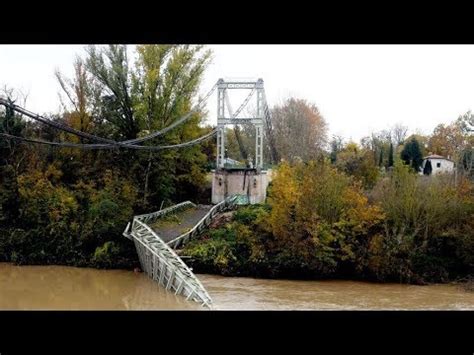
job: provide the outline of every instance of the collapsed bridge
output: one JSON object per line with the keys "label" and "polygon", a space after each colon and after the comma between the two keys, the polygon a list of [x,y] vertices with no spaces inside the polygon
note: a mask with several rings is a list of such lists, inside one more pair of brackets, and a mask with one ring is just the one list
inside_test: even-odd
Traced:
{"label": "collapsed bridge", "polygon": [[[123,234],[126,237],[134,241],[143,271],[150,277],[168,290],[194,301],[198,302],[207,307],[211,307],[212,299],[193,272],[182,260],[176,252],[176,250],[201,233],[211,222],[216,215],[237,205],[239,201],[237,196],[231,196],[214,206],[198,206],[191,202],[187,201],[153,213],[135,216],[132,222],[128,224]],[[183,225],[176,229],[177,224],[170,223],[166,226],[166,217],[181,212],[182,221],[186,230],[179,232]],[[164,221],[164,225],[160,225]],[[196,219],[199,219],[195,224]]]}
{"label": "collapsed bridge", "polygon": [[[43,117],[14,104],[11,100],[0,97],[0,104],[6,108],[9,115],[15,112],[55,129],[95,142],[90,143],[57,142],[17,136],[8,133],[0,132],[0,137],[25,143],[45,145],[61,148],[98,149],[128,149],[152,151],[183,148],[201,143],[217,134],[216,168],[212,173],[212,206],[198,206],[189,201],[183,202],[160,211],[136,216],[128,224],[123,234],[135,243],[140,263],[145,273],[168,290],[200,303],[204,306],[211,307],[212,299],[198,279],[175,251],[203,231],[217,214],[233,208],[239,204],[260,203],[265,200],[269,177],[263,167],[263,138],[265,134],[269,138],[270,154],[273,162],[277,161],[276,152],[273,142],[271,118],[266,98],[262,79],[254,80],[229,80],[219,79],[205,96],[185,115],[177,119],[170,125],[160,130],[139,138],[117,141],[78,130],[61,122]],[[199,112],[217,87],[218,94],[217,101],[217,127],[208,133],[191,141],[170,145],[144,145],[143,143],[163,135],[191,118],[193,113]],[[247,162],[244,165],[227,157],[225,142],[226,125],[233,125],[240,150]],[[238,124],[252,125],[255,129],[255,158],[248,156],[240,138]],[[232,110],[228,92],[237,90],[251,90],[236,111]],[[242,117],[241,113],[256,92],[256,113]],[[176,225],[163,223],[166,217],[183,211],[183,223]]]}

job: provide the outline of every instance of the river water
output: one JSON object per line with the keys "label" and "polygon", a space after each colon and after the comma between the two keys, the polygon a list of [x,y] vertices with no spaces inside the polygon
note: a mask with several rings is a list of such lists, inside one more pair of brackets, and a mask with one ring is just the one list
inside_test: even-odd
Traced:
{"label": "river water", "polygon": [[[213,300],[215,309],[272,310],[322,310],[331,309],[354,310],[369,310],[392,309],[415,310],[439,309],[443,310],[474,309],[474,293],[466,291],[455,285],[437,285],[423,286],[392,284],[382,284],[354,281],[307,281],[269,280],[246,278],[235,278],[210,275],[197,275]],[[142,273],[120,270],[102,270],[57,266],[16,266],[0,262],[0,310],[33,310],[38,309],[65,310],[143,310],[148,309],[183,310],[202,309],[199,305],[167,292]]]}

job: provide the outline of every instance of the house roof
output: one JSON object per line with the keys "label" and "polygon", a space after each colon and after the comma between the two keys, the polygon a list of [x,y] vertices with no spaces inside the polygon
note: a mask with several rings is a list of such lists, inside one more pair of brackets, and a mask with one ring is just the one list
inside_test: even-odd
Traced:
{"label": "house roof", "polygon": [[432,154],[433,155],[429,155],[423,158],[424,160],[429,159],[440,159],[447,160],[453,162],[453,160],[446,158],[440,155]]}

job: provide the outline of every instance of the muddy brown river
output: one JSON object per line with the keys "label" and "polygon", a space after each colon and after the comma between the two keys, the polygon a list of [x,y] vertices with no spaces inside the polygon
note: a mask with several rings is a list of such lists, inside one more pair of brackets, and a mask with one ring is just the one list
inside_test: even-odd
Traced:
{"label": "muddy brown river", "polygon": [[[211,275],[197,275],[214,301],[213,309],[254,310],[389,310],[395,309],[410,310],[474,310],[474,292],[469,292],[456,285],[437,285],[423,286],[392,284],[383,284],[353,281],[298,281],[224,277]],[[149,309],[174,310],[185,310],[202,309],[199,305],[167,292],[142,273],[120,270],[102,270],[57,266],[15,266],[10,264],[0,263],[0,309],[5,310],[105,310],[145,310]]]}

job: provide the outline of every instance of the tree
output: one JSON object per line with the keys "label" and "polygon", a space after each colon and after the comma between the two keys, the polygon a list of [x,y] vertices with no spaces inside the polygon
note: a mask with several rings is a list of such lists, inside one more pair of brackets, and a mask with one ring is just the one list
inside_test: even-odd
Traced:
{"label": "tree", "polygon": [[371,151],[365,148],[360,148],[355,142],[349,142],[339,153],[335,165],[337,169],[349,175],[354,177],[362,182],[364,188],[371,188],[375,183],[377,179],[379,171],[373,159]]}
{"label": "tree", "polygon": [[458,155],[458,169],[462,171],[467,176],[474,177],[474,115],[469,111],[457,119],[456,124],[459,128],[464,137],[464,141],[460,151]]}
{"label": "tree", "polygon": [[471,176],[474,164],[473,160],[474,154],[473,152],[474,148],[474,115],[469,111],[466,113],[458,117],[458,119],[447,125],[443,124],[438,125],[434,130],[428,142],[428,146],[431,152],[445,156],[451,159],[456,163],[458,171]]}
{"label": "tree", "polygon": [[322,153],[327,141],[327,124],[316,106],[302,99],[289,98],[282,106],[277,106],[273,108],[272,117],[272,129],[276,149],[278,156],[287,160],[292,160],[296,157],[300,158],[304,161],[314,160]]}
{"label": "tree", "polygon": [[460,127],[461,131],[465,134],[473,133],[474,131],[474,116],[471,111],[470,109],[469,111],[464,114],[459,116],[456,122],[456,124]]}
{"label": "tree", "polygon": [[336,169],[327,162],[296,163],[291,165],[284,161],[276,171],[276,175],[272,183],[268,201],[271,208],[269,215],[265,220],[273,237],[269,246],[273,252],[279,253],[279,265],[290,266],[297,269],[306,268],[313,269],[321,274],[331,273],[338,267],[341,260],[354,260],[356,252],[349,241],[353,238],[360,243],[364,240],[368,230],[382,219],[381,210],[376,206],[371,206],[364,195],[359,183],[355,182],[346,175]]}
{"label": "tree", "polygon": [[[0,136],[0,222],[7,225],[12,223],[19,213],[19,208],[18,177],[22,169],[28,165],[27,159],[27,148],[23,145],[17,142]],[[5,106],[5,110],[0,110],[0,133],[4,133],[17,136],[22,136],[25,130],[26,124],[22,117],[10,108]],[[4,87],[2,93],[10,103],[24,105],[27,99],[27,95],[18,91]]]}
{"label": "tree", "polygon": [[[91,129],[91,107],[89,98],[90,96],[90,88],[88,84],[89,77],[85,67],[84,62],[81,58],[77,57],[74,63],[74,77],[72,80],[64,77],[59,70],[55,70],[55,75],[62,90],[67,98],[67,103],[60,94],[60,99],[64,109],[66,110],[66,120],[68,124],[74,128],[88,133]],[[79,140],[77,136],[71,135],[72,136],[67,138],[71,140]],[[72,106],[72,111],[68,109]]]}
{"label": "tree", "polygon": [[[130,63],[127,54],[127,46],[119,45],[111,45],[105,48],[93,46],[87,48],[86,68],[89,76],[90,99],[93,103],[95,118],[101,124],[96,124],[99,134],[121,140],[135,138],[166,127],[191,110],[192,100],[196,95],[205,69],[210,61],[210,51],[203,51],[203,46],[173,45],[144,45],[136,46],[136,63]],[[177,151],[173,150],[157,152],[130,152],[122,157],[123,167],[141,183],[142,205],[146,208],[150,208],[164,199],[173,197],[180,198],[191,192],[195,193],[204,178],[206,156],[198,145]],[[205,130],[199,126],[203,117],[203,113],[194,113],[185,123],[145,144],[174,144],[193,139],[203,134]],[[158,187],[150,192],[150,184]],[[175,189],[179,181],[182,185],[180,189]]]}
{"label": "tree", "polygon": [[423,172],[424,175],[431,175],[432,171],[432,165],[430,160],[427,160],[424,167]]}
{"label": "tree", "polygon": [[392,140],[392,134],[390,130],[383,130],[378,132],[374,132],[369,136],[361,139],[361,146],[368,151],[370,151],[375,165],[381,166],[385,165],[384,157],[388,156],[389,146]]}
{"label": "tree", "polygon": [[96,105],[102,108],[102,117],[114,126],[118,138],[135,139],[140,130],[138,121],[134,114],[134,102],[131,91],[131,77],[127,52],[127,46],[123,45],[110,45],[105,48],[98,48],[95,46],[88,46],[87,51],[86,68],[91,75],[93,80],[91,83],[95,86],[97,94],[95,98],[100,101]]}
{"label": "tree", "polygon": [[409,141],[405,145],[401,153],[401,159],[415,171],[418,172],[422,163],[423,159],[422,152],[418,141],[415,137],[411,137]]}
{"label": "tree", "polygon": [[408,127],[401,124],[402,123],[398,123],[393,126],[393,127],[391,131],[393,136],[394,141],[397,146],[402,145],[405,140],[408,131]]}
{"label": "tree", "polygon": [[343,143],[343,139],[342,137],[337,135],[333,135],[333,138],[330,143],[330,149],[331,147],[330,155],[330,159],[333,164],[337,161],[337,156],[340,151],[342,151],[344,145]]}
{"label": "tree", "polygon": [[457,160],[458,155],[464,146],[464,142],[465,138],[461,129],[459,125],[454,123],[448,125],[440,124],[434,129],[433,133],[429,139],[428,144],[428,148],[430,152],[444,156],[452,159]]}
{"label": "tree", "polygon": [[388,167],[393,167],[394,163],[394,156],[393,145],[394,144],[390,143],[390,147],[388,161]]}

